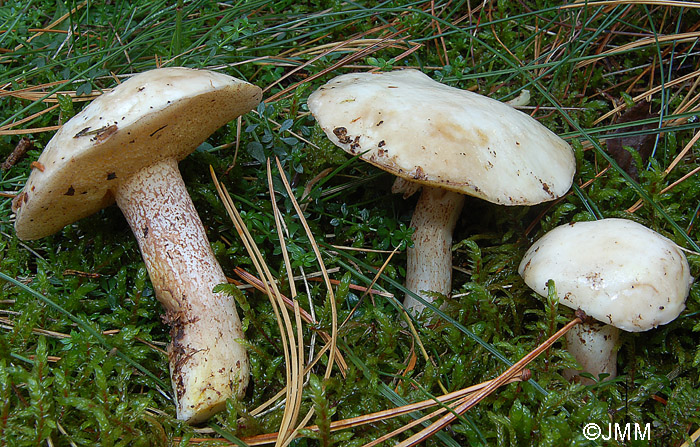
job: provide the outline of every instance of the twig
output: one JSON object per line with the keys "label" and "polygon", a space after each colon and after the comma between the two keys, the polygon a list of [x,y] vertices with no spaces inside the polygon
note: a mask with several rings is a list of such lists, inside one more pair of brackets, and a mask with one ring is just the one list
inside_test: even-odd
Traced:
{"label": "twig", "polygon": [[24,137],[20,139],[20,140],[13,150],[8,156],[4,162],[0,166],[0,170],[7,170],[14,166],[18,162],[23,158],[27,151],[33,149],[33,142],[28,138]]}

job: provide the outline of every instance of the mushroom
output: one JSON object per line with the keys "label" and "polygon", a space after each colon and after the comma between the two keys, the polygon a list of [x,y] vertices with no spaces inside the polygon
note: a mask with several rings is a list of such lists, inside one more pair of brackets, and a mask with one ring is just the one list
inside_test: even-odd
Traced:
{"label": "mushroom", "polygon": [[227,280],[213,254],[204,229],[178,170],[178,162],[194,150],[219,127],[256,106],[261,98],[261,89],[246,82],[215,72],[185,68],[162,68],[136,75],[94,101],[61,127],[44,149],[22,192],[13,200],[16,234],[20,239],[31,240],[48,236],[116,201],[136,236],[157,297],[165,308],[164,320],[170,325],[171,342],[168,348],[171,380],[175,393],[177,418],[192,423],[201,422],[224,407],[227,398],[242,395],[249,381],[249,365],[245,348],[238,342],[244,338],[233,298],[211,290]]}
{"label": "mushroom", "polygon": [[[372,164],[399,177],[392,191],[403,192],[405,197],[422,186],[422,192],[413,214],[411,225],[414,229],[413,244],[407,251],[406,287],[427,302],[433,301],[428,291],[448,296],[451,291],[451,256],[452,234],[467,194],[501,205],[531,205],[558,198],[570,188],[575,170],[574,154],[569,145],[531,117],[499,101],[439,83],[417,70],[406,69],[394,72],[349,74],[336,77],[309,96],[308,106],[326,134],[334,144]],[[426,305],[407,293],[403,305],[415,315],[420,314]]]}
{"label": "mushroom", "polygon": [[[547,282],[553,280],[561,304],[574,309],[581,309],[589,316],[602,323],[584,323],[566,335],[568,349],[585,371],[596,377],[606,373],[610,379],[616,376],[617,342],[620,330],[631,332],[646,331],[674,320],[683,310],[692,282],[686,257],[675,243],[642,225],[626,219],[609,218],[596,221],[572,223],[558,227],[544,235],[527,251],[519,266],[519,272],[527,285],[540,295],[547,296]],[[565,371],[565,376],[570,379],[580,371]]]}

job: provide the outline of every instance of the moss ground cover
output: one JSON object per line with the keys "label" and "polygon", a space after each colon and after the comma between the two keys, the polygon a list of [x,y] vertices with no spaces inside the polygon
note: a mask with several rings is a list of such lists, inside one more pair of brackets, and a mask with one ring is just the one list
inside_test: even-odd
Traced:
{"label": "moss ground cover", "polygon": [[[543,299],[527,288],[517,273],[518,262],[533,241],[561,223],[620,216],[649,226],[686,249],[693,277],[700,273],[697,137],[700,130],[700,11],[696,2],[591,2],[566,5],[543,1],[511,2],[425,1],[412,2],[248,1],[55,2],[33,0],[0,2],[0,156],[3,160],[20,146],[27,150],[2,166],[0,208],[0,441],[4,445],[245,445],[253,436],[277,432],[288,408],[280,402],[252,414],[286,385],[284,337],[267,296],[249,287],[222,287],[235,296],[245,324],[253,375],[246,399],[229,405],[207,425],[192,428],[175,420],[165,347],[170,340],[132,232],[115,206],[68,226],[54,236],[29,242],[15,238],[10,204],[54,130],[95,97],[127,75],[165,65],[215,69],[262,86],[265,100],[256,110],[222,128],[179,166],[224,271],[231,279],[245,284],[241,271],[258,274],[209,175],[210,165],[232,198],[281,291],[292,297],[270,197],[266,160],[279,158],[281,170],[272,162],[271,184],[286,227],[285,241],[299,306],[317,322],[300,324],[306,360],[320,354],[334,317],[329,299],[335,299],[338,349],[348,367],[325,376],[329,355],[323,352],[306,377],[299,413],[320,427],[291,442],[294,446],[361,446],[428,413],[429,409],[340,431],[331,431],[331,422],[419,401],[494,378],[573,318],[553,294]],[[441,82],[507,101],[529,89],[532,99],[522,108],[573,145],[578,169],[571,194],[556,202],[530,207],[500,207],[470,198],[455,231],[453,294],[436,301],[444,306],[440,316],[427,325],[415,321],[413,334],[401,319],[406,244],[411,243],[410,217],[415,201],[390,194],[392,177],[349,156],[328,142],[305,106],[308,94],[333,76],[353,71],[389,70],[416,67]],[[586,386],[568,383],[559,373],[575,364],[560,341],[531,363],[532,380],[500,388],[424,444],[438,446],[693,445],[691,436],[700,428],[700,289],[694,284],[684,312],[675,322],[638,336],[623,334],[618,357],[619,378]],[[582,430],[591,421],[607,429],[609,423],[650,425],[651,440],[589,441]],[[332,296],[320,277],[313,245],[318,246],[332,282]],[[291,197],[300,204],[313,238],[307,236]],[[382,444],[394,445],[405,433]]]}

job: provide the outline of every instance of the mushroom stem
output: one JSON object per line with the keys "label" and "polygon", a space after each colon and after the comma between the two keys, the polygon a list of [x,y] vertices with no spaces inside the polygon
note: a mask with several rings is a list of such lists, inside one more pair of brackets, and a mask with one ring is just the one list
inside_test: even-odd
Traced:
{"label": "mushroom stem", "polygon": [[[429,302],[434,300],[424,291],[435,292],[445,295],[449,295],[451,291],[452,263],[451,247],[452,243],[452,234],[464,202],[464,195],[436,187],[423,186],[423,190],[415,208],[411,223],[414,230],[413,238],[414,246],[407,249],[407,261],[406,284],[407,289],[419,295]],[[414,315],[419,315],[426,306],[413,297],[407,294],[404,300],[404,306]]]}
{"label": "mushroom stem", "polygon": [[[573,379],[582,372],[587,372],[597,378],[601,374],[609,374],[608,379],[616,377],[617,342],[619,337],[620,330],[614,326],[594,323],[583,323],[572,328],[566,335],[568,350],[581,366],[581,370],[566,369],[563,374],[567,380]],[[595,383],[587,378],[578,377],[582,384],[590,384]]]}
{"label": "mushroom stem", "polygon": [[179,172],[176,159],[168,159],[143,169],[121,182],[114,192],[116,200],[136,236],[157,297],[165,308],[164,321],[170,325],[171,342],[168,348],[172,386],[175,392],[177,418],[192,423],[200,422],[222,409],[228,397],[240,397],[249,382],[249,365],[245,348],[238,342],[244,337],[233,299],[225,294],[212,292],[213,287],[227,281],[212,251],[203,226]]}

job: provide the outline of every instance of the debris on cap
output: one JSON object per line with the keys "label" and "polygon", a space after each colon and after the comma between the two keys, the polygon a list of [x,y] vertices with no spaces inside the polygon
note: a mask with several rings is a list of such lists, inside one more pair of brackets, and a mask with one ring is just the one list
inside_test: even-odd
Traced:
{"label": "debris on cap", "polygon": [[216,72],[186,68],[163,68],[142,73],[129,79],[108,93],[101,95],[63,126],[50,141],[38,159],[38,163],[43,169],[34,169],[24,189],[12,204],[17,217],[15,226],[19,239],[38,239],[52,234],[69,224],[96,212],[114,201],[112,191],[120,179],[128,178],[143,167],[168,158],[182,159],[192,152],[217,129],[232,119],[254,108],[261,98],[261,89],[251,84]]}
{"label": "debris on cap", "polygon": [[561,196],[570,189],[575,169],[574,154],[569,145],[534,119],[506,104],[475,93],[440,84],[418,70],[407,69],[386,73],[355,73],[338,76],[310,95],[308,101],[309,108],[331,141],[348,152],[400,177],[427,185],[441,187],[503,205],[529,205],[551,200]]}
{"label": "debris on cap", "polygon": [[682,311],[692,283],[689,266],[685,256],[675,243],[646,227],[631,220],[610,218],[596,221],[572,223],[558,227],[546,234],[529,249],[520,264],[519,271],[528,286],[542,296],[547,296],[547,282],[553,278],[560,299],[560,303],[574,309],[580,308],[590,316],[601,322],[629,332],[646,331],[674,320]]}

